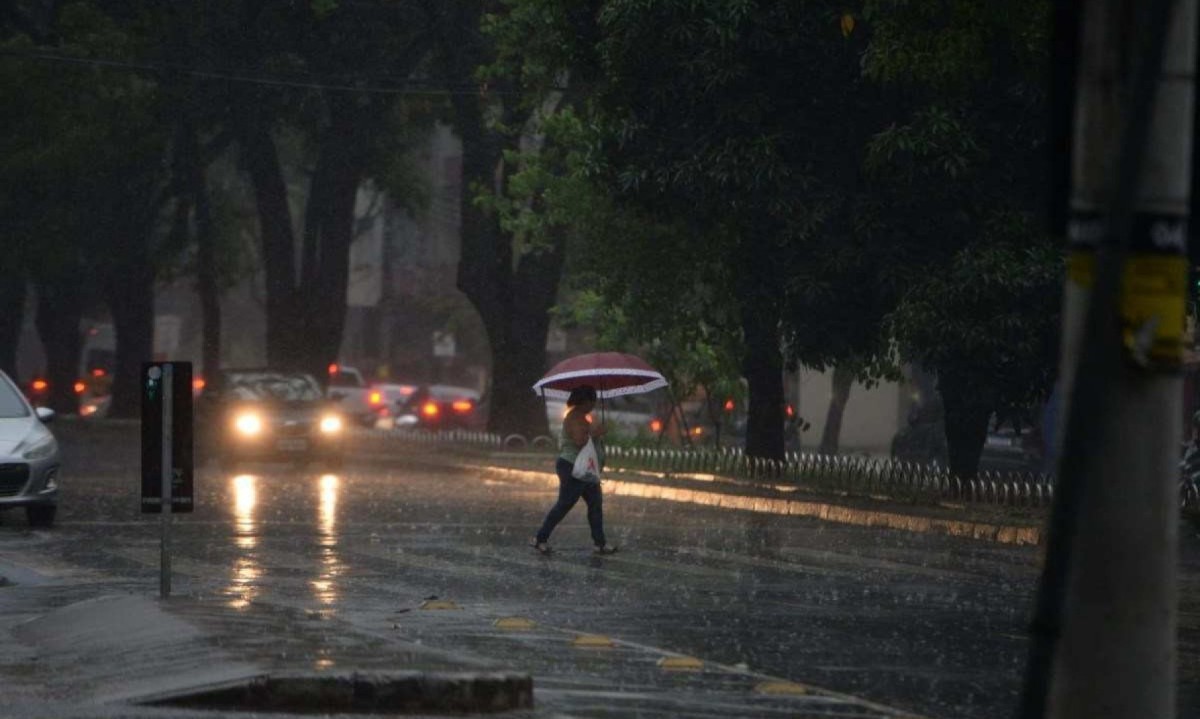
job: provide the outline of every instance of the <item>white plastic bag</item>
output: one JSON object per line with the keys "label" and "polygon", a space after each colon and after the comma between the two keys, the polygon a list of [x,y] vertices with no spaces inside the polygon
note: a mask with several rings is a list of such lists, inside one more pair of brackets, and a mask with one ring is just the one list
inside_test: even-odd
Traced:
{"label": "white plastic bag", "polygon": [[581,481],[593,483],[600,483],[600,462],[596,447],[593,439],[589,438],[587,443],[581,449],[573,465],[572,476]]}

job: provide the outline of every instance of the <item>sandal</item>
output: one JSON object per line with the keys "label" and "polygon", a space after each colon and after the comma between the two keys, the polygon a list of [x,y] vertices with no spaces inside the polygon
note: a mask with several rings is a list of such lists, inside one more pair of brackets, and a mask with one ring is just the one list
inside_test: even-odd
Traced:
{"label": "sandal", "polygon": [[547,555],[551,554],[552,550],[548,544],[544,542],[539,542],[535,541],[530,544],[530,546],[543,555]]}
{"label": "sandal", "polygon": [[619,548],[616,546],[603,545],[599,545],[594,548],[594,553],[600,555],[609,555],[613,554],[617,552]]}

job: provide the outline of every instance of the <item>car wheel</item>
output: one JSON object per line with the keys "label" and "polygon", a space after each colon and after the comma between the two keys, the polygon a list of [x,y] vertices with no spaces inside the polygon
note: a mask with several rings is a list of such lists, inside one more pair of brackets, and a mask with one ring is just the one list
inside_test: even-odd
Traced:
{"label": "car wheel", "polygon": [[55,518],[57,509],[57,505],[31,505],[26,508],[27,519],[30,526],[35,527],[49,527],[53,525]]}

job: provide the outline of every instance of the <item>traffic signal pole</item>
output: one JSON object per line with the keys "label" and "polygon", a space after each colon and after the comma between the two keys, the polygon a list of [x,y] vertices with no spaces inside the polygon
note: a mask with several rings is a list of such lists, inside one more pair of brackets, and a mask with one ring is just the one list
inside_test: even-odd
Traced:
{"label": "traffic signal pole", "polygon": [[1064,401],[1061,458],[1034,621],[1030,661],[1020,715],[1023,719],[1119,719],[1175,716],[1176,569],[1178,508],[1175,496],[1182,431],[1182,360],[1186,297],[1186,233],[1190,179],[1197,0],[1096,0],[1072,3],[1080,12],[1072,157],[1069,244],[1060,381]]}

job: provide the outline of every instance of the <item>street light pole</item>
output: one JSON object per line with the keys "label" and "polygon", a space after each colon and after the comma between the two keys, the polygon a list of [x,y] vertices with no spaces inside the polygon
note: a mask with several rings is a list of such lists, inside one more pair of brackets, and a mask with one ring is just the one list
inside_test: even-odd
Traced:
{"label": "street light pole", "polygon": [[1186,287],[1186,229],[1189,198],[1196,15],[1196,0],[1100,0],[1074,3],[1081,12],[1072,166],[1071,222],[1060,377],[1066,423],[1045,562],[1033,626],[1033,643],[1021,716],[1025,718],[1100,719],[1167,718],[1175,715],[1176,566],[1178,509],[1174,494],[1182,426],[1182,361]]}

